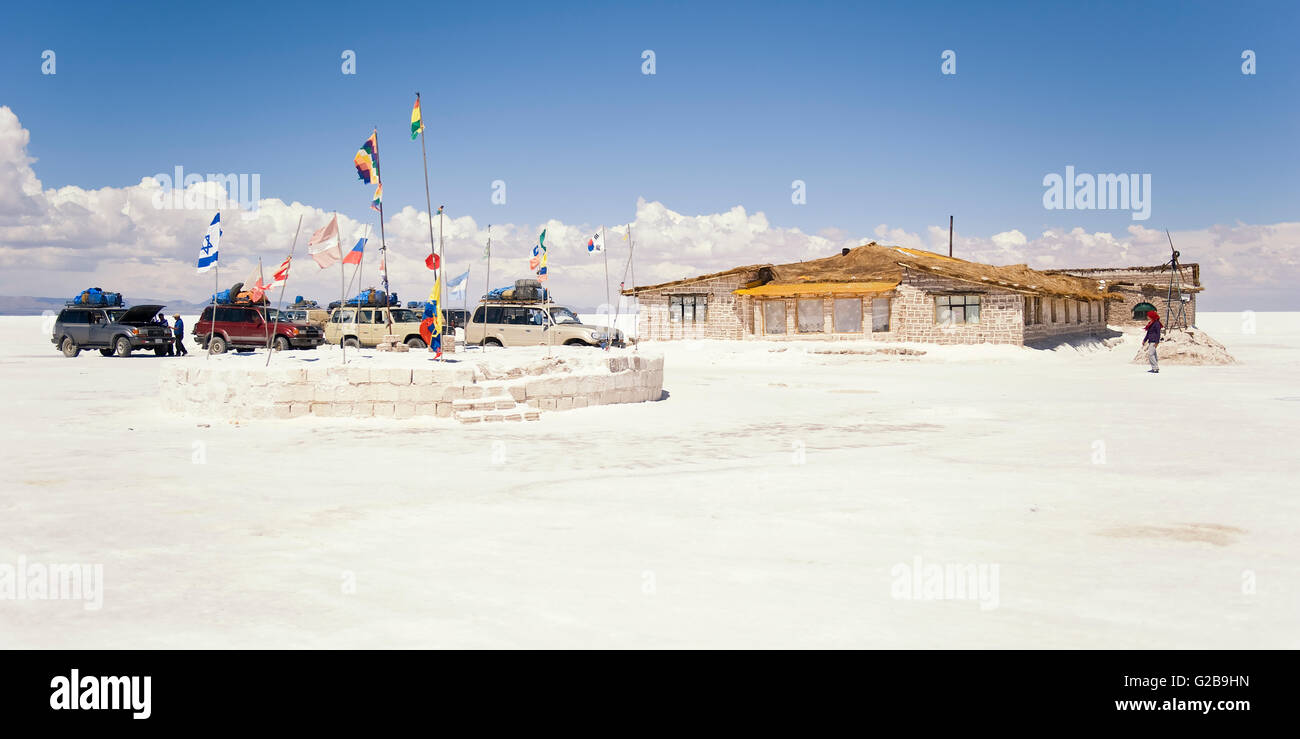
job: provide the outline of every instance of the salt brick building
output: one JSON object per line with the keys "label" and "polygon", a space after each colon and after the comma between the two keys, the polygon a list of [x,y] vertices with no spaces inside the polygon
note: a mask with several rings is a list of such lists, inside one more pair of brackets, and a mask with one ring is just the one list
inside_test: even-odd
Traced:
{"label": "salt brick building", "polygon": [[[914,249],[881,246],[873,242],[828,258],[782,265],[751,265],[660,284],[626,289],[623,294],[638,298],[638,337],[650,340],[705,339],[827,340],[862,339],[950,344],[984,343],[1023,345],[1028,342],[1101,333],[1107,326],[1108,303],[1128,303],[1129,292],[1113,292],[1088,273],[1035,271],[1024,265],[990,266]],[[1123,283],[1119,270],[1112,279]]]}
{"label": "salt brick building", "polygon": [[[1168,265],[1143,267],[1070,269],[1047,271],[1051,274],[1067,274],[1094,280],[1108,293],[1121,296],[1121,301],[1107,301],[1107,321],[1110,325],[1123,326],[1147,322],[1146,311],[1157,310],[1167,324],[1174,316],[1168,316],[1166,306],[1170,299],[1172,272]],[[1179,285],[1171,299],[1182,303],[1187,326],[1195,325],[1197,295],[1202,291],[1199,263],[1179,264]]]}

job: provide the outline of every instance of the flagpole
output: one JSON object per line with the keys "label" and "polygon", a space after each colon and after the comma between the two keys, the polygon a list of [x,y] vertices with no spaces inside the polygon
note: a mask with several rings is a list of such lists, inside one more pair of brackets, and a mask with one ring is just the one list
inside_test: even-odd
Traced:
{"label": "flagpole", "polygon": [[[440,261],[440,255],[436,252],[433,238],[431,198],[428,176],[427,155],[424,126],[422,118],[422,107],[421,112],[420,128],[419,132],[421,144],[424,179],[426,190],[426,206],[428,217],[431,255],[437,255]],[[420,94],[417,90],[417,106],[419,106],[420,100]],[[435,280],[437,276],[435,269]]]}
{"label": "flagpole", "polygon": [[[440,355],[441,361],[446,361],[441,348],[442,337],[446,334],[443,318],[443,311],[446,304],[445,297],[446,286],[440,278],[441,271],[446,266],[442,263],[443,241],[443,206],[439,208],[439,233],[437,253],[437,259],[440,269],[435,271],[436,284],[439,288],[437,313],[435,317],[440,328]],[[452,340],[454,349],[454,332]]]}
{"label": "flagpole", "polygon": [[[486,250],[487,264],[485,272],[485,289],[484,298],[486,298],[490,290],[491,234],[491,224],[488,225],[488,237]],[[481,342],[481,347],[485,352],[487,347],[486,336],[487,327],[486,318],[486,306],[484,306],[484,314],[483,318],[484,326],[484,336]]]}
{"label": "flagpole", "polygon": [[[269,367],[269,362],[271,354],[271,347],[278,328],[278,318],[283,305],[283,299],[287,286],[288,272],[286,272],[285,279],[281,286],[281,291],[277,305],[277,311],[270,336],[268,338],[266,366]],[[303,216],[300,213],[300,216],[293,240],[291,244],[291,249],[288,260],[291,266],[292,257],[296,248],[296,241],[299,235]]]}
{"label": "flagpole", "polygon": [[216,294],[218,289],[219,277],[219,247],[218,249],[218,258],[214,263],[214,291],[212,299],[212,310],[210,331],[206,358],[210,359],[212,352],[212,339],[216,334]]}
{"label": "flagpole", "polygon": [[[632,237],[632,224],[629,222],[628,229],[629,253],[629,267],[631,272],[632,286],[634,292],[636,285],[634,263],[634,241]],[[637,322],[639,326],[639,300],[637,300]],[[639,336],[638,341],[634,343],[634,351],[638,350],[639,346]],[[635,291],[632,298],[636,299]]]}
{"label": "flagpole", "polygon": [[[606,310],[607,320],[611,315],[610,311],[613,307],[610,301],[609,274],[608,269],[608,247],[606,229],[602,224],[602,252],[604,256],[605,279],[607,299],[606,306]],[[614,334],[613,331],[614,327],[610,324],[605,347],[607,351],[611,347]]]}
{"label": "flagpole", "polygon": [[[345,271],[342,266],[341,257],[340,260],[340,286],[341,290],[340,305],[338,312],[340,319],[340,346],[342,354],[342,363],[346,365],[346,326],[343,320],[347,306],[346,301],[346,288],[344,284]],[[341,255],[341,238],[336,230],[335,237],[338,242],[338,246]],[[337,219],[337,212],[335,212],[333,218]]]}
{"label": "flagpole", "polygon": [[[386,239],[384,233],[384,216],[382,196],[379,203],[379,208],[381,232],[381,262],[385,267],[382,278],[386,305],[390,302],[389,293],[389,284],[386,266]],[[377,127],[374,128],[375,146],[374,164],[375,168],[375,179],[380,187],[382,183],[380,162]],[[392,334],[392,320],[391,311],[384,311],[387,319],[386,325],[388,334]],[[344,353],[344,360],[346,363],[346,357]]]}

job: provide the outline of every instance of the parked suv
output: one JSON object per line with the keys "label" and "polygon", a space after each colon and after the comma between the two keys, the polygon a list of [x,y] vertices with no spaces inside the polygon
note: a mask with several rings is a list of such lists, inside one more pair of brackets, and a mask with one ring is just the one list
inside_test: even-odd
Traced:
{"label": "parked suv", "polygon": [[323,329],[329,318],[328,312],[318,308],[301,308],[289,307],[279,311],[279,320],[283,322],[304,323],[310,324]]}
{"label": "parked suv", "polygon": [[98,349],[103,356],[128,357],[133,350],[152,348],[157,356],[162,356],[171,340],[171,328],[152,321],[165,306],[159,305],[140,305],[129,308],[115,307],[70,306],[63,309],[56,319],[50,341],[68,357],[76,357],[82,349]]}
{"label": "parked suv", "polygon": [[533,301],[482,301],[465,327],[465,344],[481,344],[493,346],[522,346],[543,344],[593,346],[611,343],[616,346],[624,346],[623,332],[606,327],[584,324],[569,308]]}
{"label": "parked suv", "polygon": [[447,330],[466,327],[469,316],[469,311],[462,309],[456,309],[444,309],[443,312],[444,325]]}
{"label": "parked suv", "polygon": [[325,340],[332,345],[342,343],[349,347],[374,347],[382,341],[385,335],[389,334],[388,323],[391,316],[392,326],[391,333],[412,348],[421,349],[427,346],[420,334],[421,314],[406,308],[394,307],[344,307],[332,310],[324,331]]}
{"label": "parked suv", "polygon": [[280,317],[277,324],[275,309],[258,306],[228,305],[218,304],[215,308],[215,331],[213,323],[213,306],[206,307],[193,329],[193,335],[199,346],[216,354],[224,353],[229,347],[241,351],[247,351],[266,346],[273,329],[275,334],[271,346],[277,350],[296,348],[312,349],[324,342],[324,335],[320,328],[304,323],[284,320],[284,316]]}

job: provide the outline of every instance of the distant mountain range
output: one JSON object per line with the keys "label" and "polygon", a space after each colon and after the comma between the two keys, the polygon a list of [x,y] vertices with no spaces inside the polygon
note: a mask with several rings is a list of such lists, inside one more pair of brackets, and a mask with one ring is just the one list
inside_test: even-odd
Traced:
{"label": "distant mountain range", "polygon": [[[46,311],[57,312],[63,308],[68,299],[64,298],[21,296],[0,296],[0,316],[42,315]],[[167,300],[124,296],[124,302],[127,306],[153,304],[162,305],[167,308],[168,314],[177,313],[188,315],[199,314],[208,303],[197,303],[181,300]],[[566,306],[578,313],[596,313],[596,307],[561,303],[557,304]],[[461,308],[461,302],[448,300],[449,308]],[[473,308],[477,301],[471,301],[467,307]],[[287,296],[286,301],[293,299]]]}
{"label": "distant mountain range", "polygon": [[[0,315],[41,315],[46,311],[57,312],[63,308],[68,298],[20,296],[0,296]],[[188,314],[200,313],[206,303],[196,303],[180,300],[167,300],[124,296],[124,303],[129,306],[154,304],[166,306],[169,312]]]}

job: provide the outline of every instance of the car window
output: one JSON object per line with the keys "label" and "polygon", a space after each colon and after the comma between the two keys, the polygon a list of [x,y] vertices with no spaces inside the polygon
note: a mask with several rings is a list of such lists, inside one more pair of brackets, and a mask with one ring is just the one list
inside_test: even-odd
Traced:
{"label": "car window", "polygon": [[541,326],[546,324],[546,313],[541,309],[535,308],[527,309],[528,323],[537,326]]}
{"label": "car window", "polygon": [[551,307],[551,315],[557,324],[581,324],[581,319],[569,309],[565,307],[557,307]]}
{"label": "car window", "polygon": [[407,309],[391,309],[392,320],[397,323],[404,323],[417,322],[418,320],[414,312]]}
{"label": "car window", "polygon": [[65,310],[59,318],[60,321],[67,324],[84,324],[88,323],[88,315],[85,311]]}
{"label": "car window", "polygon": [[502,308],[499,306],[489,306],[487,309],[487,324],[501,324],[503,321]]}
{"label": "car window", "polygon": [[362,323],[374,323],[374,311],[370,309],[363,309],[357,312],[357,322]]}

